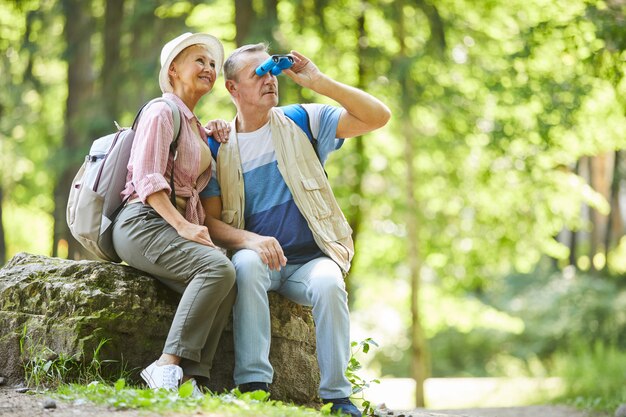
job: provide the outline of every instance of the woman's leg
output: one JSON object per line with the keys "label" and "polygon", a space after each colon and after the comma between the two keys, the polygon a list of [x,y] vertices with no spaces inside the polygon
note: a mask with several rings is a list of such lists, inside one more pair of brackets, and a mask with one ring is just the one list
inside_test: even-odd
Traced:
{"label": "woman's leg", "polygon": [[[229,311],[234,297],[232,291],[235,281],[235,272],[231,262],[220,250],[196,243],[180,237],[177,232],[150,207],[140,204],[131,204],[121,212],[114,226],[113,238],[116,250],[122,259],[132,266],[152,275],[182,295],[164,347],[163,353],[182,358],[185,374],[208,377],[215,348],[227,318],[225,311]],[[208,341],[209,336],[217,340]]]}

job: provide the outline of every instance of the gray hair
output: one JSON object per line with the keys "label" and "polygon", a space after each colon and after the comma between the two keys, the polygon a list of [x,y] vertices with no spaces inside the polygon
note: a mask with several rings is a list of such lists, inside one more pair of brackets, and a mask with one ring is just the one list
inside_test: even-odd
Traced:
{"label": "gray hair", "polygon": [[256,44],[250,44],[242,46],[233,51],[225,62],[224,65],[224,74],[225,80],[232,80],[237,81],[238,73],[240,69],[241,65],[240,59],[243,54],[246,54],[260,52],[268,52],[269,46],[267,43],[260,43]]}

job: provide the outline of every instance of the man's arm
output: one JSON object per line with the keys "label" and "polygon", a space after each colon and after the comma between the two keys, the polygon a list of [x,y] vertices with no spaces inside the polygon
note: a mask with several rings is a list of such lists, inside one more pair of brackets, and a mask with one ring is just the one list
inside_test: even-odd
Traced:
{"label": "man's arm", "polygon": [[375,97],[361,90],[336,81],[321,72],[314,63],[304,56],[296,51],[290,51],[295,58],[295,63],[289,70],[283,70],[285,74],[298,84],[334,100],[342,106],[345,110],[340,117],[337,129],[336,136],[340,138],[348,138],[360,135],[379,128],[385,125],[391,117],[391,113],[388,107]]}
{"label": "man's arm", "polygon": [[221,247],[232,250],[247,249],[253,250],[258,253],[263,262],[268,265],[270,269],[279,270],[286,265],[287,260],[279,243],[275,237],[263,236],[243,230],[237,229],[227,224],[220,220],[222,205],[220,196],[214,196],[200,199],[205,211],[205,224],[214,242]]}

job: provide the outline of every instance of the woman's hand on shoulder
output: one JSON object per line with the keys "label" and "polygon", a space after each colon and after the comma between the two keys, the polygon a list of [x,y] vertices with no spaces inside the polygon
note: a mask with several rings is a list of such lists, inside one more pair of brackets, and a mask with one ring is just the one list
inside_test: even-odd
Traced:
{"label": "woman's hand on shoulder", "polygon": [[229,135],[231,128],[229,123],[224,120],[219,119],[215,119],[208,122],[205,127],[205,130],[208,136],[212,136],[215,140],[221,143],[224,143],[228,141]]}

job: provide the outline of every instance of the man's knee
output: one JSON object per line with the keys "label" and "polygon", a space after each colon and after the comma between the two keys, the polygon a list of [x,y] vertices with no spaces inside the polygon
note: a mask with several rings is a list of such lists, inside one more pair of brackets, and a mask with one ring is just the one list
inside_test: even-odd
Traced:
{"label": "man's knee", "polygon": [[255,285],[262,285],[265,281],[269,280],[269,271],[267,265],[265,265],[258,254],[252,250],[244,249],[237,252],[233,257],[233,263],[236,273],[237,284],[240,288]]}
{"label": "man's knee", "polygon": [[314,295],[326,297],[336,295],[344,296],[346,294],[345,287],[345,283],[341,274],[326,274],[318,276],[311,280],[310,286],[310,290]]}

